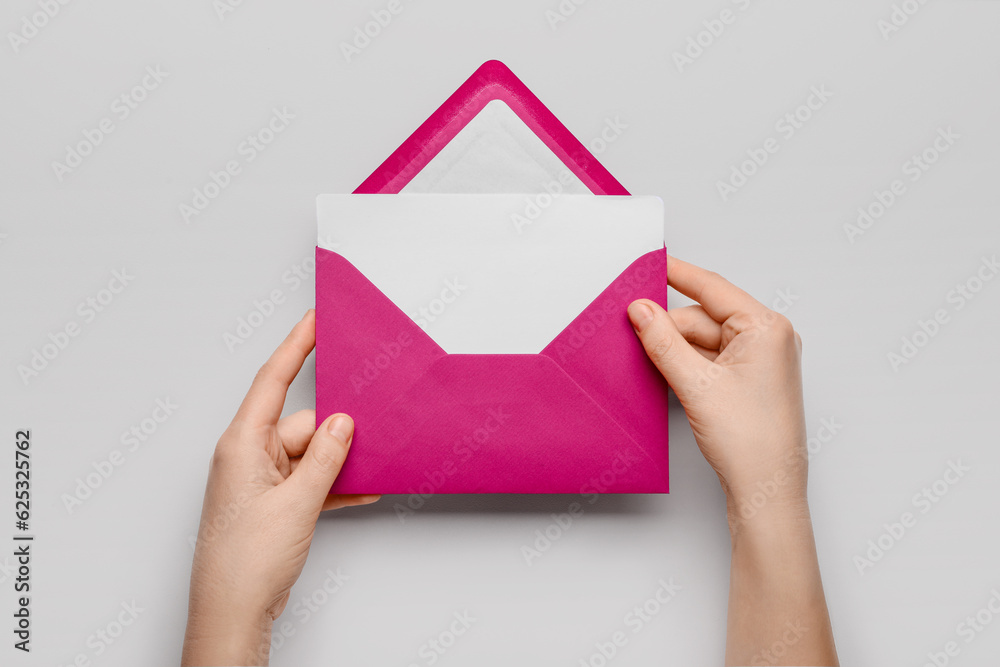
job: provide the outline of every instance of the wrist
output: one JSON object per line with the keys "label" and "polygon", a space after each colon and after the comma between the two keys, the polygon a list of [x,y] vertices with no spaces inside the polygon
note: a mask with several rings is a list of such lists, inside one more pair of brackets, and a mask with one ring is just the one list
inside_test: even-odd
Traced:
{"label": "wrist", "polygon": [[804,518],[809,521],[807,494],[808,460],[796,454],[790,454],[781,459],[771,461],[760,460],[756,469],[745,466],[740,475],[720,475],[727,502],[727,515],[731,534],[734,535],[754,525],[766,526],[770,524],[798,524]]}
{"label": "wrist", "polygon": [[789,489],[771,494],[761,490],[745,493],[726,493],[727,517],[731,536],[734,542],[739,535],[772,535],[777,532],[789,532],[796,533],[807,527],[811,535],[811,520],[805,490]]}
{"label": "wrist", "polygon": [[268,665],[273,618],[269,612],[246,605],[233,604],[215,607],[209,606],[193,606],[189,611],[182,661],[183,666],[210,665]]}

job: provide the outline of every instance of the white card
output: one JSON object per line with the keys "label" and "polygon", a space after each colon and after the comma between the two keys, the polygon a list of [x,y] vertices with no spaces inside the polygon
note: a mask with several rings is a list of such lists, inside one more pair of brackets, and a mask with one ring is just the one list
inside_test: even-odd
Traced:
{"label": "white card", "polygon": [[634,261],[647,252],[664,248],[663,202],[657,197],[544,194],[456,194],[322,195],[317,199],[319,245],[343,255],[448,353],[538,353]]}

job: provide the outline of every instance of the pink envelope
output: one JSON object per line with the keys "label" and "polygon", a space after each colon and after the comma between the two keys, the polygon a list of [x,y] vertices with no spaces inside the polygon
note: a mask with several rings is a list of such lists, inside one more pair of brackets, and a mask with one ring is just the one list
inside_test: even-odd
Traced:
{"label": "pink envelope", "polygon": [[[667,306],[666,249],[641,254],[593,299],[566,328],[535,354],[448,354],[366,276],[337,252],[316,246],[316,349],[317,425],[334,412],[349,413],[357,423],[350,456],[330,493],[668,493],[667,384],[646,356],[628,320],[625,307],[634,299],[647,298]],[[595,194],[628,195],[627,191],[501,62],[486,62],[354,192],[360,194],[395,194],[411,183],[490,102],[500,99],[587,189]]]}

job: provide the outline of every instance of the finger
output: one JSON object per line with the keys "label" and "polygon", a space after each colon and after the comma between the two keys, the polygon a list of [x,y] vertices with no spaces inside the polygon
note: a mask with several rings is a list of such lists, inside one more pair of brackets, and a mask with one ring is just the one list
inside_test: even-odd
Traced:
{"label": "finger", "polygon": [[326,511],[349,506],[367,505],[378,501],[382,495],[368,494],[336,494],[334,495],[329,495],[322,505],[322,511]]}
{"label": "finger", "polygon": [[315,410],[305,409],[283,418],[278,421],[277,428],[282,445],[289,458],[300,456],[304,453],[316,429],[315,422]]}
{"label": "finger", "polygon": [[648,355],[680,397],[689,387],[693,387],[699,374],[706,370],[711,363],[697,352],[684,338],[671,317],[657,303],[644,299],[629,304],[628,311],[629,317]]}
{"label": "finger", "polygon": [[710,316],[701,305],[696,305],[672,309],[667,312],[673,320],[681,334],[686,340],[694,345],[711,350],[717,350],[721,348],[722,334],[722,326]]}
{"label": "finger", "polygon": [[315,312],[311,308],[294,328],[258,372],[234,419],[253,427],[276,423],[281,413],[288,388],[300,369],[306,358],[315,346]]}
{"label": "finger", "polygon": [[708,360],[713,362],[719,357],[720,353],[717,349],[707,349],[696,344],[692,344],[692,348]]}
{"label": "finger", "polygon": [[711,272],[668,255],[668,284],[679,292],[698,302],[712,318],[721,323],[738,314],[757,314],[765,307],[751,296],[716,273]]}
{"label": "finger", "polygon": [[353,437],[354,427],[353,420],[347,415],[339,413],[330,416],[319,426],[298,463],[286,481],[301,500],[314,506],[317,512],[321,509],[346,458]]}

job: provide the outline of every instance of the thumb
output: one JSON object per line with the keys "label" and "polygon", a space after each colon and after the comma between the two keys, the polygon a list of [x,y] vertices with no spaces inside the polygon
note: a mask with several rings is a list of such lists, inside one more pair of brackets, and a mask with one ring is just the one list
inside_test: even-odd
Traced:
{"label": "thumb", "polygon": [[647,354],[680,398],[694,388],[698,378],[703,374],[712,363],[696,351],[681,334],[674,321],[663,308],[654,302],[646,299],[642,299],[631,303],[628,308],[628,315]]}
{"label": "thumb", "polygon": [[287,480],[296,490],[299,495],[315,505],[318,511],[322,506],[345,461],[352,440],[354,429],[354,422],[347,414],[337,413],[326,419],[316,431],[309,443],[298,465]]}

